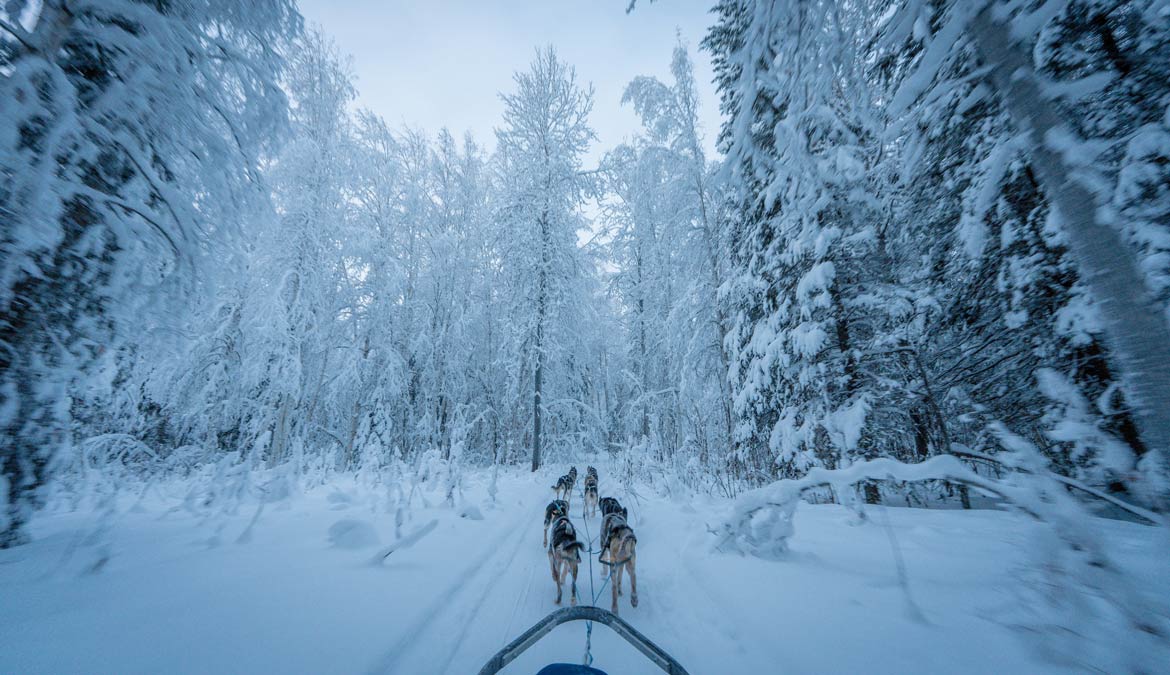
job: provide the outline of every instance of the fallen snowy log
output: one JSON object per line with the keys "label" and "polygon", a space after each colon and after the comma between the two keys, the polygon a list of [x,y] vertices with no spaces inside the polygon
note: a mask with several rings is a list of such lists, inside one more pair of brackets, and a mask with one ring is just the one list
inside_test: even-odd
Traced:
{"label": "fallen snowy log", "polygon": [[787,540],[794,532],[791,519],[804,491],[819,487],[832,487],[840,495],[847,495],[847,488],[864,480],[889,480],[907,482],[934,480],[945,480],[959,483],[1011,502],[1034,517],[1041,518],[1025,506],[1016,503],[1009,487],[978,474],[953,456],[941,455],[916,464],[908,464],[889,458],[880,458],[858,463],[842,469],[812,468],[803,478],[782,480],[745,493],[737,500],[731,514],[715,532],[721,537],[716,547],[721,550],[731,550],[766,558],[773,558],[787,551]]}

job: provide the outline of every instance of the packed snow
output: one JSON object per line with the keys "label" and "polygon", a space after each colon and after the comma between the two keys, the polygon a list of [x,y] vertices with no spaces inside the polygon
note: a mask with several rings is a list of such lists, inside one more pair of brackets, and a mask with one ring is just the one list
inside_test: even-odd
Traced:
{"label": "packed snow", "polygon": [[[0,554],[0,673],[118,672],[449,673],[475,673],[493,653],[552,610],[555,591],[541,539],[541,520],[555,472],[503,471],[494,503],[488,495],[489,473],[470,473],[458,508],[445,506],[441,487],[418,494],[436,506],[424,507],[418,498],[403,526],[404,537],[421,528],[424,535],[373,565],[369,545],[395,541],[395,514],[386,512],[379,495],[345,477],[269,506],[244,544],[234,536],[249,527],[252,509],[209,521],[173,507],[184,495],[181,484],[152,487],[138,509],[124,511],[107,533],[109,560],[99,574],[91,572],[93,516],[74,512],[43,513],[33,523],[35,542]],[[621,598],[620,615],[695,673],[1066,672],[1069,665],[1033,650],[1018,622],[1028,608],[1020,591],[1027,541],[1040,526],[1018,515],[997,510],[962,511],[872,507],[865,522],[843,506],[799,504],[787,552],[772,561],[717,551],[711,528],[730,511],[726,499],[663,494],[647,485],[619,488],[603,466],[600,493],[620,498],[638,535],[639,608]],[[1153,578],[1168,575],[1151,528],[1129,522],[1100,521],[1111,549],[1127,566]],[[550,661],[580,662],[584,656],[585,624],[561,625],[503,672],[531,674]],[[657,668],[603,626],[592,630],[593,663],[611,673],[654,673]],[[578,587],[583,599],[599,590],[598,606],[608,607],[610,594],[596,560],[582,563]],[[580,490],[573,501],[573,521],[596,542],[600,518],[581,518]],[[892,545],[905,562],[909,594],[900,585]],[[216,531],[224,544],[207,544]]]}

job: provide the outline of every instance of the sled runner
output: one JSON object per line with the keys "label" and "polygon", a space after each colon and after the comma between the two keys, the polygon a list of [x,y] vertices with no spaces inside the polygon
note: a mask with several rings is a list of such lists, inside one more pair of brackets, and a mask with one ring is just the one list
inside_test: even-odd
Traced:
{"label": "sled runner", "polygon": [[[688,675],[687,671],[672,657],[615,614],[595,606],[578,606],[556,610],[534,625],[497,653],[481,668],[478,675],[494,675],[560,624],[575,621],[592,621],[606,625],[669,675]],[[585,665],[557,663],[542,668],[536,675],[607,675],[604,671]]]}

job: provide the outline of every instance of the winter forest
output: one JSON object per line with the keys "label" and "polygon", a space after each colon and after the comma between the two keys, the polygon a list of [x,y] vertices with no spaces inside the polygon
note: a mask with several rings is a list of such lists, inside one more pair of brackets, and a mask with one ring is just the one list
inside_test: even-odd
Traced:
{"label": "winter forest", "polygon": [[[668,74],[621,81],[621,101],[602,100],[555,44],[530,45],[530,65],[514,73],[491,137],[399,124],[362,107],[347,47],[304,18],[292,0],[7,0],[0,9],[0,672],[472,672],[557,605],[556,550],[535,543],[559,495],[581,540],[570,593],[584,605],[618,606],[619,565],[596,556],[613,523],[589,512],[587,465],[600,496],[619,498],[638,544],[637,589],[621,597],[621,617],[692,673],[1164,672],[1170,657],[1170,4],[1163,0],[711,0],[704,37],[659,54]],[[502,672],[533,673],[551,661],[580,662],[614,673],[663,672],[606,627],[565,624]],[[641,127],[623,142],[602,148],[591,121],[602,106],[630,109]],[[629,17],[679,0],[622,0],[589,10]],[[695,59],[710,60],[718,101],[702,101]],[[700,105],[718,105],[720,127],[703,128]]]}

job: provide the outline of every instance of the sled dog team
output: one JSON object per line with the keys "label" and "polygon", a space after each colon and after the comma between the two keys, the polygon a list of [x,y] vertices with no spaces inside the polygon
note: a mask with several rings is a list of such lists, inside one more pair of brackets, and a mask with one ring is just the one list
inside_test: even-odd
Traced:
{"label": "sled dog team", "polygon": [[[628,511],[613,497],[598,498],[598,473],[591,465],[587,470],[583,486],[584,517],[596,515],[599,508],[602,517],[600,562],[607,567],[612,589],[612,612],[617,613],[624,572],[628,571],[630,582],[630,601],[633,608],[638,606],[636,575],[636,537],[628,522]],[[585,546],[577,537],[577,533],[569,517],[569,507],[578,474],[574,466],[567,475],[561,476],[553,487],[556,498],[546,506],[544,521],[544,544],[547,548],[553,580],[557,587],[556,604],[562,602],[562,586],[571,574],[571,604],[577,605],[576,584],[581,553]],[[550,524],[552,533],[549,539]]]}

